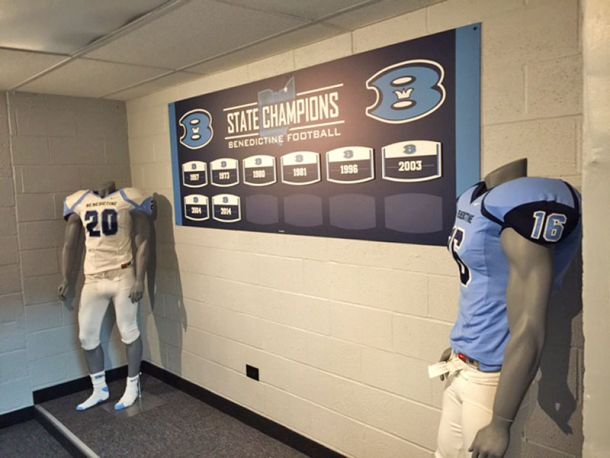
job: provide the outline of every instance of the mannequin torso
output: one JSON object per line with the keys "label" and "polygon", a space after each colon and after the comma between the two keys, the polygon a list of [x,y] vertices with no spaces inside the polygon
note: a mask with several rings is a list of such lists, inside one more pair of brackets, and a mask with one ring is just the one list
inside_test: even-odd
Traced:
{"label": "mannequin torso", "polygon": [[[458,201],[458,213],[449,246],[460,268],[461,290],[460,313],[452,334],[453,352],[468,360],[475,361],[482,374],[501,371],[489,417],[471,443],[462,444],[473,451],[473,456],[502,457],[508,443],[510,425],[537,370],[544,340],[547,305],[554,282],[558,284],[579,242],[579,204],[577,195],[568,185],[559,180],[526,178],[527,161],[522,159],[494,170],[477,186],[465,192]],[[441,355],[446,361],[452,353],[450,348]]]}

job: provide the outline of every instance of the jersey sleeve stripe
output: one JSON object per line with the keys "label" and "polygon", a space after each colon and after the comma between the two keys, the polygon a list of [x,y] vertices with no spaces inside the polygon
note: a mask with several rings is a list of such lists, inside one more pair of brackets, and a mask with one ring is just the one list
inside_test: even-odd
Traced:
{"label": "jersey sleeve stripe", "polygon": [[153,201],[152,197],[149,197],[145,199],[145,201],[141,204],[139,209],[143,212],[150,216],[153,212]]}
{"label": "jersey sleeve stripe", "polygon": [[580,215],[580,201],[576,192],[572,186],[568,183],[564,181],[563,182],[569,190],[572,196],[573,200],[573,204],[577,214]]}
{"label": "jersey sleeve stripe", "polygon": [[152,198],[145,199],[143,203],[139,205],[132,200],[128,198],[126,194],[122,188],[119,192],[123,199],[137,210],[142,212],[148,215],[152,215]]}
{"label": "jersey sleeve stripe", "polygon": [[64,209],[63,213],[64,219],[66,219],[73,213],[75,209],[83,200],[90,192],[91,191],[85,191],[70,208],[67,204],[68,203],[64,201]]}
{"label": "jersey sleeve stripe", "polygon": [[72,208],[69,208],[66,202],[64,202],[63,209],[63,215],[64,219],[66,219],[73,213],[71,209]]}
{"label": "jersey sleeve stripe", "polygon": [[485,199],[484,197],[481,203],[481,214],[488,219],[503,227],[504,226],[504,222],[502,221],[490,212],[488,210],[485,205]]}

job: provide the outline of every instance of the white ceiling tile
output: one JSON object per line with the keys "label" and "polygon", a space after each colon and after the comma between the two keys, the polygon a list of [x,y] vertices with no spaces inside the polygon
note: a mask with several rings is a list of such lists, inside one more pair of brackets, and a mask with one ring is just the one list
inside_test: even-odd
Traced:
{"label": "white ceiling tile", "polygon": [[8,50],[0,49],[0,89],[9,89],[24,81],[33,75],[38,73],[45,69],[50,67],[65,59],[65,56],[38,53],[23,51]]}
{"label": "white ceiling tile", "polygon": [[100,97],[150,78],[163,74],[168,71],[164,69],[113,63],[84,59],[75,59],[75,60],[19,88],[22,91],[54,94],[78,96]]}
{"label": "white ceiling tile", "polygon": [[424,10],[419,10],[410,13],[401,15],[391,19],[360,28],[352,32],[354,52],[358,53],[400,42],[424,36],[427,32],[426,16],[427,12]]}
{"label": "white ceiling tile", "polygon": [[295,68],[298,69],[304,68],[345,57],[351,55],[353,51],[352,38],[352,33],[344,33],[335,37],[295,49],[294,54]]}
{"label": "white ceiling tile", "polygon": [[8,1],[4,0],[0,2],[0,46],[4,47],[55,53],[72,53],[85,46],[94,40],[119,28],[131,20],[163,4],[166,0],[114,0],[94,1],[72,0],[51,1],[29,0]]}
{"label": "white ceiling tile", "polygon": [[218,91],[233,87],[249,83],[248,70],[248,66],[244,65],[239,67],[233,67],[232,69],[204,76],[199,79],[193,81],[182,85],[178,88],[178,95],[177,99],[183,99]]}
{"label": "white ceiling tile", "polygon": [[203,76],[199,74],[186,72],[177,72],[172,74],[137,86],[123,91],[107,95],[108,98],[122,100],[130,100],[154,93],[163,89],[191,81]]}
{"label": "white ceiling tile", "polygon": [[187,3],[165,15],[91,52],[86,56],[104,60],[177,69],[182,67],[232,50],[256,41],[304,24],[305,20],[287,16],[282,16],[255,11],[209,0],[199,0]]}
{"label": "white ceiling tile", "polygon": [[256,81],[294,71],[294,53],[291,51],[280,54],[277,54],[268,58],[252,63],[248,65],[248,72],[249,80]]}
{"label": "white ceiling tile", "polygon": [[320,24],[314,24],[286,34],[229,54],[189,68],[189,71],[205,74],[215,73],[219,71],[249,63],[289,50],[293,49],[326,39],[341,33],[339,29]]}
{"label": "white ceiling tile", "polygon": [[[310,45],[359,27],[428,6],[444,0],[132,0],[105,0],[101,2],[85,2],[81,0],[57,0],[44,2],[40,0],[0,1],[0,88],[53,94],[131,99],[197,78],[196,74],[212,74],[230,68],[248,68],[247,64]],[[163,10],[88,53],[24,85],[18,85],[61,61],[93,40],[114,31],[135,18],[159,6]],[[298,68],[316,63],[326,53],[316,47],[291,54]],[[1,48],[5,46],[41,50],[63,50],[62,53],[43,53]],[[358,35],[360,44],[370,41],[365,32]],[[176,69],[182,70],[166,76],[162,76]],[[268,69],[272,74],[278,69]]]}
{"label": "white ceiling tile", "polygon": [[347,29],[352,30],[376,22],[423,8],[446,0],[382,0],[371,5],[342,14],[325,21],[327,23]]}
{"label": "white ceiling tile", "polygon": [[261,11],[274,12],[315,20],[331,15],[343,10],[356,7],[359,5],[368,4],[379,0],[309,0],[305,1],[301,0],[226,0],[226,3],[242,6]]}

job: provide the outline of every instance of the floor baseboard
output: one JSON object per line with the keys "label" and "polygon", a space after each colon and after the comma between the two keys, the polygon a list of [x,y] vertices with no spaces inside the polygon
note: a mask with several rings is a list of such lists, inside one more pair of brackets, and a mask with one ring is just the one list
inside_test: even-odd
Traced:
{"label": "floor baseboard", "polygon": [[142,372],[151,375],[172,386],[206,403],[275,439],[311,457],[330,458],[338,458],[344,456],[280,424],[275,422],[206,389],[182,378],[164,369],[145,361],[142,365]]}
{"label": "floor baseboard", "polygon": [[[142,372],[155,377],[173,387],[188,394],[201,401],[283,443],[311,457],[330,458],[340,458],[342,455],[280,424],[170,372],[144,360],[141,367]],[[74,456],[87,456],[59,433],[56,427],[41,412],[37,412],[35,405],[31,407],[0,415],[0,428],[26,421],[35,418],[62,443],[67,450]],[[81,378],[38,390],[33,393],[34,403],[38,404],[55,399],[90,388],[91,384],[90,380],[87,376]],[[127,365],[106,371],[106,378],[109,382],[127,377]]]}
{"label": "floor baseboard", "polygon": [[[91,388],[91,381],[89,375],[81,378],[49,387],[34,391],[33,394],[34,404],[38,404],[80,391],[81,391]],[[106,371],[106,380],[109,382],[127,377],[127,366],[123,366]]]}
{"label": "floor baseboard", "polygon": [[8,427],[16,424],[25,422],[30,420],[34,418],[35,414],[34,407],[30,406],[25,408],[3,414],[0,415],[0,428]]}

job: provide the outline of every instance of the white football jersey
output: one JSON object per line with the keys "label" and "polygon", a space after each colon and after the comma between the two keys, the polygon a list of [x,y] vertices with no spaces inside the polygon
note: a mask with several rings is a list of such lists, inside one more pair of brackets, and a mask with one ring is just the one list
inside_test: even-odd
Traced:
{"label": "white football jersey", "polygon": [[131,211],[139,211],[148,215],[152,214],[152,197],[144,196],[136,188],[123,188],[103,198],[90,190],[77,191],[66,198],[64,204],[64,218],[67,219],[73,212],[79,216],[85,229],[85,235],[86,253],[84,263],[84,272],[88,275],[125,267],[132,261],[132,249],[131,238],[132,226]]}

